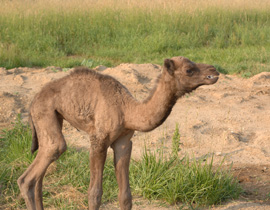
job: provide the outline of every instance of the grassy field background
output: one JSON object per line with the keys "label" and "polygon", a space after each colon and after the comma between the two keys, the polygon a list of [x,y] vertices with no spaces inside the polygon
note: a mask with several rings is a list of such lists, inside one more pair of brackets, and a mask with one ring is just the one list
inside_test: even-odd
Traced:
{"label": "grassy field background", "polygon": [[67,0],[69,1],[53,0],[46,1],[40,0],[35,1],[29,0],[23,1],[15,0],[11,1],[1,0],[0,13],[0,67],[11,68],[22,66],[35,67],[53,66],[70,67],[81,65],[84,59],[91,68],[98,65],[114,66],[124,62],[137,63],[150,63],[162,64],[164,58],[181,55],[197,62],[204,62],[214,64],[222,73],[239,74],[248,77],[263,71],[270,71],[270,2],[265,0],[259,0],[255,2],[250,0],[219,0],[163,1],[159,0],[149,1],[111,0],[87,1]]}

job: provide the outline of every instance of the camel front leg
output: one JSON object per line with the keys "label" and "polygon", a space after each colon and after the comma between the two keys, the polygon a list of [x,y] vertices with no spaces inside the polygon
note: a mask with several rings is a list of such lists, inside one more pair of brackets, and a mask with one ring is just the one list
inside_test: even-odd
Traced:
{"label": "camel front leg", "polygon": [[131,210],[132,206],[132,199],[130,187],[129,182],[129,166],[131,154],[132,147],[132,143],[130,140],[133,135],[134,131],[129,132],[126,136],[121,137],[114,142],[112,146],[112,147],[114,151],[114,161],[116,176],[119,187],[119,192],[118,197],[120,205],[121,210]]}
{"label": "camel front leg", "polygon": [[102,181],[104,166],[107,154],[107,148],[101,149],[97,149],[91,148],[90,155],[90,183],[88,191],[88,200],[89,210],[98,210],[101,204],[101,200],[103,192],[102,189]]}

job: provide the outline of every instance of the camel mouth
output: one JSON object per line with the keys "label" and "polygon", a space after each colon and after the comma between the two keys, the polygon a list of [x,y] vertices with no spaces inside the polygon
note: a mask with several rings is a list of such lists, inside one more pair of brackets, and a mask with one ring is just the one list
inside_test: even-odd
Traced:
{"label": "camel mouth", "polygon": [[213,75],[208,75],[206,78],[210,80],[212,80],[220,77]]}

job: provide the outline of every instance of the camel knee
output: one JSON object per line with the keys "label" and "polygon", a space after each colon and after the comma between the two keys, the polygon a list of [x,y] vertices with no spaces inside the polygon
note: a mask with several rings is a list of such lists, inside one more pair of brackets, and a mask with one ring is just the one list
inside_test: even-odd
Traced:
{"label": "camel knee", "polygon": [[102,189],[92,189],[88,191],[88,198],[89,206],[93,206],[97,208],[101,205],[101,201],[103,192]]}
{"label": "camel knee", "polygon": [[119,193],[118,197],[121,208],[121,210],[131,210],[132,206],[132,196],[130,191],[130,190],[123,193]]}

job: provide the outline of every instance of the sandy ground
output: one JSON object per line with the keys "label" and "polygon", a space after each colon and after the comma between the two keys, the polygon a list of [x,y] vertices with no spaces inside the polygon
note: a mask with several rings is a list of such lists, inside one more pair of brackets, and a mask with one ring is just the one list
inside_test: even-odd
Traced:
{"label": "sandy ground", "polygon": [[[233,172],[245,189],[245,193],[240,200],[231,202],[211,209],[225,210],[248,209],[270,209],[270,163],[270,73],[262,73],[246,80],[235,76],[222,75],[217,83],[211,86],[204,86],[178,100],[171,114],[162,126],[149,133],[136,132],[133,138],[133,149],[132,158],[138,158],[142,153],[145,144],[153,150],[163,147],[167,153],[171,151],[171,140],[176,124],[178,122],[181,136],[181,147],[180,156],[187,154],[196,158],[214,156],[216,165],[225,157],[225,166],[233,163]],[[10,123],[16,119],[17,114],[21,113],[23,119],[27,121],[28,108],[33,96],[48,82],[68,74],[61,69],[53,67],[48,67],[43,69],[19,68],[8,70],[0,68],[0,128],[12,127]],[[123,83],[138,100],[142,100],[148,96],[149,92],[154,85],[156,77],[161,73],[161,67],[153,64],[122,64],[114,68],[99,67],[95,69],[104,74],[109,74]],[[78,148],[89,148],[88,136],[83,132],[78,131],[65,122],[63,132],[68,143]],[[152,210],[179,209],[179,207],[163,207],[158,203],[150,203],[139,198],[134,198],[134,209],[148,209]],[[104,205],[101,209],[119,209],[118,203]]]}

